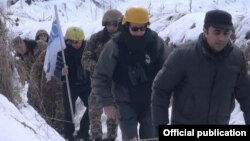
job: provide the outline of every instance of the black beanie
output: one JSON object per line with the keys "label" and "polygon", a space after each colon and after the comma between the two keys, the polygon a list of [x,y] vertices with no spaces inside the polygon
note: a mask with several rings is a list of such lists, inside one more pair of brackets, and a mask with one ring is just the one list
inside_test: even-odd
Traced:
{"label": "black beanie", "polygon": [[233,29],[232,17],[228,12],[220,10],[211,10],[206,13],[204,22],[204,26],[209,25],[210,25],[217,28],[229,29]]}

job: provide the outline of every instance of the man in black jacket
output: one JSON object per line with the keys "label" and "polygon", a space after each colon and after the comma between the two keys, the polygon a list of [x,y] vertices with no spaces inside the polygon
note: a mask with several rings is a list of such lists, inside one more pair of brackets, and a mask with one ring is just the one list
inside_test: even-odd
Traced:
{"label": "man in black jacket", "polygon": [[152,104],[152,111],[153,123],[155,127],[161,124],[169,124],[169,120],[168,107],[171,95],[173,95],[173,99],[171,124],[229,124],[230,115],[234,107],[235,98],[240,103],[241,109],[244,113],[246,124],[250,124],[250,88],[249,77],[247,74],[245,59],[242,52],[230,42],[230,36],[232,33],[233,27],[231,15],[225,11],[217,10],[213,10],[206,13],[203,31],[200,35],[197,42],[191,43],[183,47],[175,49],[166,61],[162,68],[157,75],[153,83]]}
{"label": "man in black jacket", "polygon": [[[74,141],[82,139],[84,139],[84,141],[88,141],[90,140],[89,135],[89,127],[88,104],[88,99],[90,92],[91,88],[90,87],[90,79],[89,72],[86,71],[81,64],[81,59],[85,45],[84,35],[83,30],[79,27],[69,27],[66,32],[65,36],[66,48],[64,51],[66,63],[67,67],[62,68],[61,72],[62,76],[62,79],[65,80],[65,76],[68,75],[70,89],[71,95],[71,99],[73,107],[75,106],[75,102],[78,96],[79,97],[80,97],[83,102],[85,107],[87,108],[81,120],[80,124],[80,128],[78,132],[76,137],[73,136],[73,131],[74,133],[75,128],[73,123],[70,123],[72,120],[69,101],[66,83],[64,80],[63,87],[63,100],[64,104],[65,114],[64,120],[69,122],[65,122],[64,128],[65,132],[65,138],[69,141]],[[62,62],[63,61],[58,61],[56,66],[56,70],[61,70],[58,68],[63,67],[63,64],[59,64],[58,62]],[[57,59],[62,60],[62,55],[60,51]]]}
{"label": "man in black jacket", "polygon": [[[96,93],[98,101],[103,108],[108,119],[114,119],[117,117],[119,125],[121,129],[123,140],[127,140],[139,138],[144,139],[153,137],[153,130],[150,107],[151,87],[153,80],[158,71],[161,67],[167,55],[167,51],[161,38],[157,34],[157,33],[148,28],[149,20],[148,11],[143,7],[133,6],[128,8],[123,18],[123,21],[120,33],[109,41],[102,52],[95,68],[91,83],[92,87],[92,92]],[[140,124],[139,133],[138,132],[138,124]]]}

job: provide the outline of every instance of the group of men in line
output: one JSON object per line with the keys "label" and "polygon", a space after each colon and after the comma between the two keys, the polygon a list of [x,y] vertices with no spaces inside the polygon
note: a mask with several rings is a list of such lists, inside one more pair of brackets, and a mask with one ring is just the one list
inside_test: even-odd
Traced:
{"label": "group of men in line", "polygon": [[[14,46],[17,57],[17,69],[23,83],[26,80],[29,84],[28,97],[31,104],[46,116],[56,115],[62,103],[56,101],[62,97],[64,118],[64,137],[69,141],[91,140],[96,141],[114,141],[117,136],[117,127],[120,127],[123,140],[128,140],[154,138],[158,136],[158,126],[162,124],[229,124],[230,115],[234,107],[235,99],[238,101],[243,112],[246,124],[250,124],[250,81],[245,58],[243,52],[231,42],[230,38],[234,30],[231,16],[228,12],[220,10],[211,10],[206,13],[203,30],[198,39],[173,49],[167,46],[157,33],[149,28],[150,23],[148,10],[140,6],[131,6],[126,11],[124,15],[119,11],[115,9],[108,10],[104,15],[102,21],[103,29],[91,36],[87,41],[82,28],[74,26],[68,28],[65,35],[66,50],[64,50],[66,66],[62,63],[55,64],[61,76],[60,80],[54,79],[46,82],[43,66],[49,34],[42,29],[37,33],[36,40],[28,40],[18,37],[14,39]],[[81,98],[86,108],[85,112],[81,120],[78,132],[74,135],[75,128],[72,120],[65,76],[68,76],[72,102],[74,107],[77,97]],[[107,137],[103,139],[101,118],[103,111],[107,118]],[[168,110],[171,100],[172,106],[172,116],[170,122]],[[62,52],[58,52],[58,60],[62,59]],[[50,98],[51,102],[46,103]]]}

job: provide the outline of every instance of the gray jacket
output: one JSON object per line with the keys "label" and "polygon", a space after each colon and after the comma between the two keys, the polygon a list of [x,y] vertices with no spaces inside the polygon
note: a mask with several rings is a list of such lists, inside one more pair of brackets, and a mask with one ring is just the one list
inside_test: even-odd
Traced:
{"label": "gray jacket", "polygon": [[[129,90],[125,87],[114,82],[114,77],[113,79],[114,72],[116,68],[117,62],[116,58],[117,59],[119,55],[119,49],[118,44],[114,40],[110,40],[101,54],[96,66],[93,76],[92,85],[92,91],[97,94],[99,98],[98,100],[103,107],[105,106],[112,105],[114,104],[114,100],[112,96],[113,94],[116,101],[123,101],[127,102],[131,101],[131,98],[129,94]],[[162,65],[169,52],[166,49],[163,41],[158,35],[157,40],[156,50],[159,60],[158,60],[161,65]]]}
{"label": "gray jacket", "polygon": [[247,124],[250,124],[250,80],[246,70],[246,65],[243,53],[241,52],[239,48],[235,47],[229,42],[227,46],[222,52],[215,54],[211,53],[207,44],[201,35],[198,42],[194,44],[190,44],[182,48],[178,48],[169,56],[164,65],[157,75],[153,83],[152,104],[152,110],[153,124],[156,126],[160,124],[165,124],[169,123],[168,112],[168,108],[171,95],[173,93],[173,100],[171,124],[229,124],[230,115],[234,107],[235,97],[240,104]]}

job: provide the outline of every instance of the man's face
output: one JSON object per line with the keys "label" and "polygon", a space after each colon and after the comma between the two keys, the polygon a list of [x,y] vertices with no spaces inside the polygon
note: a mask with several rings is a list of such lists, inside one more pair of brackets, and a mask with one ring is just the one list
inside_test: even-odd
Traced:
{"label": "man's face", "polygon": [[232,35],[232,30],[228,29],[218,28],[212,27],[214,26],[209,26],[208,28],[204,28],[203,31],[203,33],[208,43],[210,48],[215,52],[219,52],[225,48],[228,43],[230,39],[231,33]]}
{"label": "man's face", "polygon": [[79,40],[68,40],[67,43],[71,45],[74,49],[80,49],[82,45],[82,41],[81,40],[77,41]]}
{"label": "man's face", "polygon": [[142,24],[130,23],[129,28],[129,33],[133,36],[140,37],[144,35],[146,30],[147,26],[146,24]]}
{"label": "man's face", "polygon": [[37,37],[39,37],[39,40],[43,40],[43,41],[47,42],[48,37],[47,34],[41,34]]}
{"label": "man's face", "polygon": [[108,22],[106,26],[107,30],[110,34],[116,33],[118,30],[118,22]]}
{"label": "man's face", "polygon": [[27,52],[27,48],[25,42],[24,41],[20,41],[16,47],[16,52],[22,55],[23,55]]}

